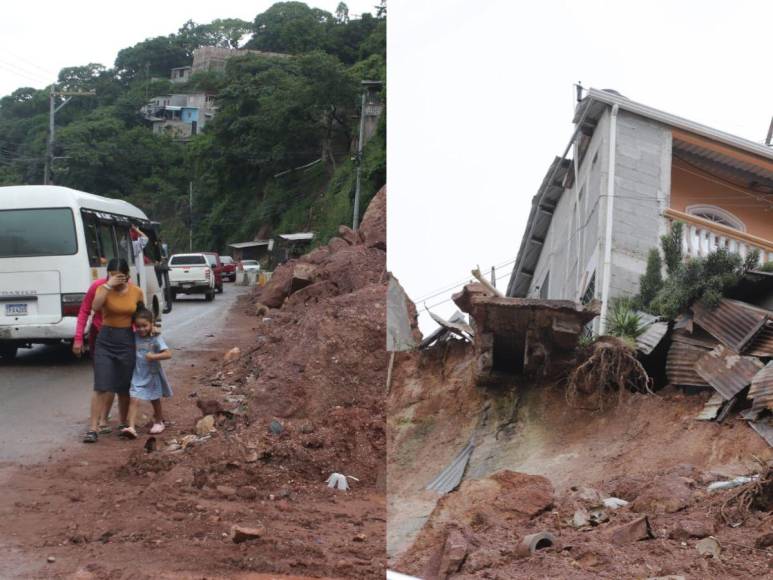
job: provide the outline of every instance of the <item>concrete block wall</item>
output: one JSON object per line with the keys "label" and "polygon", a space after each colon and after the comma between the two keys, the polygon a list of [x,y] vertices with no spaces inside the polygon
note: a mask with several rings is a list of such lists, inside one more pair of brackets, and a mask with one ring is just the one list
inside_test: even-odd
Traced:
{"label": "concrete block wall", "polygon": [[671,133],[669,128],[624,111],[619,111],[617,121],[615,172],[615,186],[613,208],[612,257],[610,297],[625,296],[638,293],[640,277],[646,269],[647,254],[651,248],[658,247],[660,236],[667,231],[667,222],[662,216],[663,210],[668,206],[671,170]]}
{"label": "concrete block wall", "polygon": [[[607,180],[608,160],[609,116],[607,112],[601,117],[578,171],[578,179],[571,189],[564,192],[555,211],[528,293],[528,297],[539,297],[539,290],[547,272],[550,272],[549,298],[577,300],[582,292],[581,283],[588,280],[593,271],[599,269],[594,263],[594,257],[599,253],[599,238],[603,239],[603,201]],[[578,211],[575,216],[575,203]]]}

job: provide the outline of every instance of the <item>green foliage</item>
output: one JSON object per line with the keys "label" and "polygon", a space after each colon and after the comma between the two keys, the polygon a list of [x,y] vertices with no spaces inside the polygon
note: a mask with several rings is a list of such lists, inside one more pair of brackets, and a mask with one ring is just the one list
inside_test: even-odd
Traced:
{"label": "green foliage", "polygon": [[683,224],[680,222],[675,222],[671,224],[671,229],[668,234],[661,236],[661,243],[667,270],[669,276],[673,276],[678,271],[682,264],[682,244]]}
{"label": "green foliage", "polygon": [[[298,2],[277,3],[251,22],[225,18],[202,25],[189,20],[174,34],[148,39],[119,51],[113,69],[94,63],[61,69],[57,88],[97,92],[95,97],[76,97],[56,114],[54,182],[97,194],[126,199],[163,223],[163,235],[173,251],[187,249],[189,225],[194,225],[194,243],[198,248],[225,251],[228,243],[279,232],[313,229],[322,243],[335,234],[339,224],[351,224],[355,166],[351,158],[352,144],[358,131],[360,79],[386,80],[385,15],[350,17],[345,6],[339,6],[336,17]],[[21,88],[0,100],[0,184],[41,183],[48,126],[48,89]],[[140,111],[150,97],[176,92],[215,92],[218,112],[206,128],[185,144],[152,132]],[[228,60],[225,74],[211,72],[197,73],[185,85],[169,82],[169,69],[191,64],[192,51],[201,46],[238,47],[251,32],[255,35],[246,47],[293,54],[291,58],[248,55]],[[383,117],[377,133],[363,149],[361,211],[386,179],[386,131]],[[188,183],[193,182],[193,212],[188,209]],[[319,163],[297,170],[321,158]]]}
{"label": "green foliage", "polygon": [[657,248],[652,248],[648,255],[647,264],[645,274],[640,277],[640,289],[639,294],[636,298],[636,302],[641,309],[648,311],[652,301],[663,286],[662,269],[662,262],[660,254]]}
{"label": "green foliage", "polygon": [[619,337],[634,345],[636,340],[643,330],[640,316],[636,311],[632,300],[623,298],[619,298],[612,301],[611,308],[607,316],[607,334]]}
{"label": "green foliage", "polygon": [[759,271],[766,272],[773,272],[773,261],[768,261],[763,264],[757,268],[755,268]]}
{"label": "green foliage", "polygon": [[334,22],[334,18],[329,12],[315,8],[311,8],[303,2],[290,1],[275,3],[267,10],[257,16],[254,22],[254,36],[244,47],[265,51],[294,54],[308,52],[324,48],[327,24]]}
{"label": "green foliage", "polygon": [[688,258],[674,273],[669,276],[651,304],[651,310],[655,313],[672,319],[694,302],[698,301],[710,308],[715,307],[730,288],[738,284],[745,270],[744,262],[739,255],[730,253],[723,247],[703,258]]}

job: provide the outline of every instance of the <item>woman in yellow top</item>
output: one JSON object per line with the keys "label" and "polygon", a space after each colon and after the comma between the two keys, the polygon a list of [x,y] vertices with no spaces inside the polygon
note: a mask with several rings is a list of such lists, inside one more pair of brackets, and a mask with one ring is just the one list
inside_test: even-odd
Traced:
{"label": "woman in yellow top", "polygon": [[97,441],[97,422],[103,410],[106,417],[110,409],[104,409],[111,393],[118,394],[121,428],[126,426],[129,403],[129,392],[131,379],[135,364],[135,337],[132,327],[132,317],[139,305],[144,303],[143,291],[129,280],[129,265],[124,259],[112,259],[108,264],[108,281],[97,289],[92,306],[93,310],[102,312],[102,326],[95,345],[94,362],[94,389],[99,395],[92,399],[89,430],[84,437],[84,442],[92,443]]}

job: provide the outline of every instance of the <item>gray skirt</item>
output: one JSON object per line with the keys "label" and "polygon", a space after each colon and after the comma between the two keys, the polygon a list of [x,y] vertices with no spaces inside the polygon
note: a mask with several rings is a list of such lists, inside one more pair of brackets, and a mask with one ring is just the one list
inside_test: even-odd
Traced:
{"label": "gray skirt", "polygon": [[128,394],[135,363],[136,354],[134,333],[131,328],[116,328],[103,325],[97,337],[94,356],[94,391],[109,392],[123,394]]}

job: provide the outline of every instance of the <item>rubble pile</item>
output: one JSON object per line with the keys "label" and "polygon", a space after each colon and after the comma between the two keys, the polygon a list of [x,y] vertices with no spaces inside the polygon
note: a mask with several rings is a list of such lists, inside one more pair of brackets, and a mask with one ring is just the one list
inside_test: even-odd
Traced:
{"label": "rubble pile", "polygon": [[[466,578],[699,578],[766,577],[773,574],[773,474],[773,449],[770,436],[773,378],[773,313],[754,305],[725,298],[715,312],[697,308],[674,322],[651,318],[634,346],[606,336],[585,347],[567,347],[563,340],[575,342],[592,309],[569,303],[494,297],[472,284],[453,298],[462,311],[471,315],[469,333],[456,328],[468,322],[460,315],[412,352],[398,354],[388,405],[389,520],[387,545],[390,568],[425,579]],[[604,373],[582,372],[595,353],[614,354],[625,353],[597,366]],[[635,374],[619,365],[620,358],[635,362]],[[574,396],[566,396],[574,380]]]}
{"label": "rubble pile", "polygon": [[[163,441],[154,453],[137,450],[122,472],[132,478],[157,472],[156,483],[170,498],[195,504],[213,500],[241,504],[242,514],[232,524],[233,542],[249,547],[251,559],[237,562],[237,568],[335,576],[382,577],[384,573],[385,416],[384,399],[387,359],[384,349],[386,280],[385,267],[385,189],[374,198],[357,232],[341,226],[340,237],[302,257],[279,266],[268,284],[240,304],[245,316],[254,318],[254,342],[227,351],[198,389],[195,403],[202,414],[185,436]],[[332,474],[340,474],[348,486],[329,489],[326,482]],[[351,514],[338,502],[359,502]],[[330,530],[320,528],[327,519]],[[322,541],[325,549],[314,547]],[[339,509],[344,513],[325,513]]]}

